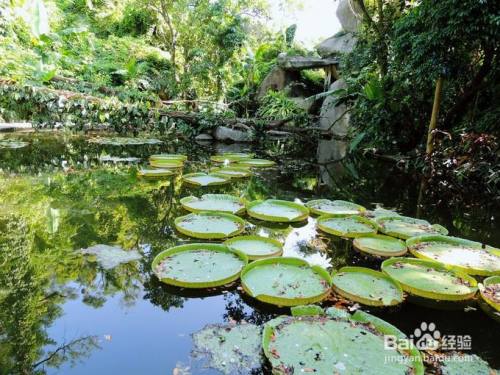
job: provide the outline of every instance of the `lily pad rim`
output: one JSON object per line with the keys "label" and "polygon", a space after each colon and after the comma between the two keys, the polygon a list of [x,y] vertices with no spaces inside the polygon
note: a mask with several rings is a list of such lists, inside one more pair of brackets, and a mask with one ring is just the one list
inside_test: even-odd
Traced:
{"label": "lily pad rim", "polygon": [[249,253],[244,252],[247,256],[249,260],[255,260],[264,259],[272,257],[280,257],[283,253],[283,245],[278,240],[266,237],[255,235],[244,235],[242,236],[238,236],[228,239],[222,243],[232,249],[238,250],[230,246],[235,242],[246,240],[250,240],[266,242],[271,244],[277,247],[278,251],[275,252],[268,255],[257,255]]}
{"label": "lily pad rim", "polygon": [[[193,196],[193,195],[181,198],[179,201],[182,207],[186,210],[192,213],[207,212],[218,212],[225,213],[223,212],[229,213],[235,215],[239,215],[244,213],[246,209],[245,201],[244,198],[233,196],[229,194],[204,194],[199,197]],[[188,204],[196,200],[204,199],[202,197],[209,197],[214,196],[225,197],[234,202],[241,204],[242,206],[238,211],[234,212],[223,211],[214,209],[215,210],[205,209],[197,209],[189,206]]]}
{"label": "lily pad rim", "polygon": [[[245,221],[240,217],[232,214],[221,212],[203,211],[199,211],[201,212],[191,213],[178,217],[174,221],[174,225],[176,230],[183,234],[194,238],[211,240],[212,239],[223,239],[235,236],[241,233],[245,230]],[[180,223],[185,220],[191,216],[217,216],[229,219],[238,225],[238,229],[228,234],[222,233],[211,232],[205,233],[195,232],[184,229],[180,227]]]}
{"label": "lily pad rim", "polygon": [[[246,203],[246,208],[248,215],[256,219],[269,222],[287,223],[296,222],[301,222],[305,220],[309,217],[309,209],[303,205],[295,202],[277,199],[267,199],[265,200],[257,200],[251,201]],[[269,203],[291,207],[302,213],[291,220],[285,217],[256,213],[252,211],[253,207],[263,203]]]}
{"label": "lily pad rim", "polygon": [[[316,226],[324,232],[341,237],[354,238],[362,236],[368,234],[376,234],[378,230],[378,225],[372,220],[363,216],[359,215],[337,216],[333,215],[322,215],[317,219]],[[340,231],[327,227],[322,223],[329,219],[353,219],[359,222],[370,226],[373,228],[373,232],[362,232],[364,233],[356,232],[351,232],[352,234]]]}
{"label": "lily pad rim", "polygon": [[[317,199],[311,200],[305,203],[305,206],[309,209],[311,213],[319,216],[328,215],[336,216],[339,215],[362,215],[365,211],[366,213],[366,209],[365,207],[360,205],[353,202],[342,200],[332,200],[325,198],[321,198],[323,199]],[[338,202],[347,203],[358,207],[358,213],[356,214],[341,214],[331,213],[312,207],[315,204],[320,203],[324,203],[329,203]]]}
{"label": "lily pad rim", "polygon": [[494,309],[499,312],[500,312],[500,303],[496,302],[495,302],[489,298],[484,294],[484,292],[483,288],[488,286],[492,284],[500,284],[500,276],[498,275],[494,275],[488,277],[484,279],[479,288],[480,294],[482,299],[489,305]]}
{"label": "lily pad rim", "polygon": [[[189,173],[182,176],[182,180],[187,183],[192,185],[201,187],[208,186],[214,186],[223,185],[227,184],[231,182],[231,178],[229,176],[216,173],[194,172],[193,173]],[[211,182],[206,185],[201,184],[195,181],[190,180],[191,177],[202,177],[205,176],[213,176],[218,177],[222,179],[224,179],[224,181]]]}
{"label": "lily pad rim", "polygon": [[[379,226],[379,231],[387,235],[405,240],[412,237],[419,237],[417,236],[411,236],[401,235],[400,233],[389,230],[386,230],[381,222],[389,220],[389,221],[393,221],[397,220],[402,221],[407,221],[407,222],[411,220],[416,221],[420,221],[426,224],[440,233],[438,234],[447,235],[449,230],[443,226],[439,224],[432,224],[428,221],[424,219],[415,218],[408,216],[398,215],[400,216],[394,215],[381,216],[371,219]],[[425,233],[421,235],[427,235],[430,233]]]}
{"label": "lily pad rim", "polygon": [[[357,237],[353,239],[353,247],[364,254],[367,254],[373,256],[382,258],[386,258],[396,256],[401,256],[407,253],[408,249],[406,244],[404,240],[384,234],[376,233],[372,233]],[[374,250],[360,244],[359,241],[364,238],[383,239],[392,241],[396,241],[404,247],[404,251],[397,252],[391,253],[385,253],[380,251]]]}

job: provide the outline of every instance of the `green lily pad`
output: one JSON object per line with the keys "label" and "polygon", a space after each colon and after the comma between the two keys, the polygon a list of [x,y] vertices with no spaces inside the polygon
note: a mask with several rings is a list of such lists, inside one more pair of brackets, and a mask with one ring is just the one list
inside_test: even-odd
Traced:
{"label": "green lily pad", "polygon": [[149,164],[153,167],[155,168],[168,169],[174,169],[181,168],[184,166],[184,162],[182,160],[176,159],[157,159],[153,160],[150,160]]}
{"label": "green lily pad", "polygon": [[353,246],[359,251],[373,256],[382,257],[402,256],[407,252],[407,248],[405,242],[399,239],[385,235],[375,234],[371,234],[355,238],[353,241]]}
{"label": "green lily pad", "polygon": [[452,266],[468,274],[485,276],[496,275],[500,275],[500,256],[494,253],[495,249],[490,247],[484,246],[480,243],[459,238],[439,235],[424,235],[412,238],[406,241],[410,252],[416,257],[435,261],[442,264]]}
{"label": "green lily pad", "polygon": [[402,216],[382,216],[375,219],[380,228],[380,231],[390,236],[406,239],[416,236],[428,234],[440,234],[447,235],[448,233],[447,229],[437,224],[432,225],[425,220]]}
{"label": "green lily pad", "polygon": [[210,186],[223,185],[231,182],[230,177],[214,173],[207,174],[205,173],[191,173],[183,176],[182,179],[187,183],[198,186]]}
{"label": "green lily pad", "polygon": [[359,216],[333,217],[326,215],[320,217],[317,222],[318,228],[327,233],[342,237],[347,237],[354,238],[369,234],[375,234],[377,231],[377,225],[369,219]]}
{"label": "green lily pad", "polygon": [[12,140],[0,140],[0,149],[17,149],[26,147],[30,144],[27,142]]}
{"label": "green lily pad", "polygon": [[197,243],[178,246],[166,250],[157,255],[154,259],[152,265],[152,270],[161,281],[168,284],[181,287],[192,288],[203,288],[216,287],[228,284],[238,279],[242,269],[247,263],[247,257],[242,253],[232,250],[221,244],[215,244]]}
{"label": "green lily pad", "polygon": [[306,207],[300,204],[288,201],[272,199],[267,200],[260,200],[251,202],[247,204],[247,212],[252,217],[260,220],[274,222],[297,222],[304,221],[309,216],[309,211]]}
{"label": "green lily pad", "polygon": [[479,285],[480,293],[483,300],[495,310],[500,313],[500,276],[491,276],[483,280],[482,284]]}
{"label": "green lily pad", "polygon": [[342,296],[352,301],[372,306],[392,306],[403,302],[403,291],[399,285],[392,279],[381,272],[362,267],[344,267],[332,276],[333,290]]}
{"label": "green lily pad", "polygon": [[327,199],[319,199],[310,201],[305,204],[310,210],[313,213],[317,215],[358,215],[367,210],[364,207],[351,202],[340,200],[336,200],[332,201]]}
{"label": "green lily pad", "polygon": [[187,160],[187,156],[186,155],[178,154],[154,154],[149,157],[150,162],[151,161],[170,160],[178,160],[184,162]]}
{"label": "green lily pad", "polygon": [[381,266],[382,271],[398,282],[402,285],[403,290],[413,295],[434,300],[453,301],[462,301],[473,298],[478,289],[476,280],[467,274],[447,268],[435,262],[420,259],[408,258],[392,258],[384,261]]}
{"label": "green lily pad", "polygon": [[208,367],[218,370],[224,374],[247,374],[249,375],[261,367],[262,358],[261,355],[261,344],[262,340],[261,329],[259,326],[253,324],[221,325],[209,325],[192,335],[194,346],[193,354],[195,358],[206,357],[208,360]]}
{"label": "green lily pad", "polygon": [[105,269],[112,269],[121,264],[127,263],[141,259],[141,254],[135,250],[126,251],[119,247],[101,244],[80,250],[84,254],[94,255],[98,263]]}
{"label": "green lily pad", "polygon": [[211,156],[211,160],[217,163],[228,164],[237,162],[241,160],[252,158],[255,155],[251,153],[222,153],[224,154],[215,155]]}
{"label": "green lily pad", "polygon": [[306,261],[297,258],[277,257],[257,260],[251,263],[244,268],[241,274],[241,278],[242,286],[246,293],[260,301],[280,306],[293,306],[318,302],[324,299],[330,293],[331,278],[327,271],[318,266],[311,266]]}
{"label": "green lily pad", "polygon": [[373,219],[384,216],[384,217],[397,216],[401,216],[401,215],[394,211],[386,209],[381,207],[378,207],[373,210],[368,210],[363,213],[363,215],[369,218]]}
{"label": "green lily pad", "polygon": [[88,142],[103,145],[121,146],[140,145],[152,145],[164,143],[158,139],[150,138],[114,137],[100,138],[102,137],[96,137],[88,140]]}
{"label": "green lily pad", "polygon": [[262,168],[275,166],[273,165],[277,164],[274,161],[262,159],[242,159],[244,160],[240,160],[237,162],[237,166]]}
{"label": "green lily pad", "polygon": [[207,239],[219,239],[231,237],[240,234],[245,228],[245,224],[244,220],[237,216],[225,213],[209,212],[199,212],[176,218],[174,223],[177,230],[185,235],[196,238]]}
{"label": "green lily pad", "polygon": [[248,177],[252,175],[252,173],[249,169],[240,167],[241,168],[235,167],[222,167],[220,168],[213,168],[209,171],[212,173],[215,173],[229,177],[234,178],[244,178]]}
{"label": "green lily pad", "polygon": [[497,371],[489,367],[488,363],[476,355],[462,354],[457,353],[453,355],[448,355],[444,356],[441,365],[441,373],[444,375],[467,375],[471,374],[478,375],[496,375]]}
{"label": "green lily pad", "polygon": [[153,179],[158,179],[166,177],[169,177],[175,174],[172,170],[168,169],[140,169],[138,172],[138,176],[142,178]]}
{"label": "green lily pad", "polygon": [[225,212],[233,214],[242,214],[245,210],[245,206],[244,201],[240,198],[225,194],[205,194],[198,198],[193,196],[185,197],[180,200],[181,205],[187,210],[191,212],[209,211],[210,212]]}
{"label": "green lily pad", "polygon": [[[319,374],[401,374],[410,374],[423,375],[420,353],[416,352],[416,360],[393,349],[384,347],[384,331],[380,331],[371,321],[366,323],[350,319],[338,319],[321,316],[281,316],[265,323],[263,335],[263,349],[273,368],[273,374],[281,374],[285,375],[310,373]],[[387,361],[387,358],[395,358],[395,361]]]}
{"label": "green lily pad", "polygon": [[269,238],[257,236],[238,236],[225,241],[224,244],[232,249],[238,250],[246,254],[250,260],[253,260],[271,257],[280,256],[283,252],[283,247],[279,241]]}

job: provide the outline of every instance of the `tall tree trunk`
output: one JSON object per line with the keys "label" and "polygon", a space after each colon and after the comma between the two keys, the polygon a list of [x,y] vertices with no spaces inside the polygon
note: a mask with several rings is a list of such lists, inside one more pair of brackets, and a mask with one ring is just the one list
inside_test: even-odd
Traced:
{"label": "tall tree trunk", "polygon": [[443,81],[443,77],[439,77],[437,80],[436,85],[432,113],[430,122],[428,130],[426,150],[427,157],[432,154],[434,147],[434,132],[437,128],[437,124],[439,115],[439,111],[441,100],[442,89]]}

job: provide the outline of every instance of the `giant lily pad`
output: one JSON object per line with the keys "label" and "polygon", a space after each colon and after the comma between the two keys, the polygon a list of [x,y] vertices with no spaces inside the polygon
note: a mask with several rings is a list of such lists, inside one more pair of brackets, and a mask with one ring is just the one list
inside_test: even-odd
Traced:
{"label": "giant lily pad", "polygon": [[193,339],[194,347],[193,354],[195,358],[204,357],[208,359],[208,367],[218,370],[224,374],[247,374],[249,375],[261,367],[261,343],[262,341],[261,328],[253,324],[233,324],[229,325],[209,325],[197,332],[193,334]]}
{"label": "giant lily pad", "polygon": [[262,201],[261,200],[250,202],[247,206],[247,211],[250,216],[260,220],[274,222],[299,222],[305,220],[309,214],[309,210],[304,206],[300,204],[288,201],[272,199]]}
{"label": "giant lily pad", "polygon": [[275,165],[276,164],[274,161],[262,159],[242,159],[244,160],[240,160],[237,162],[237,166],[249,167],[262,168],[271,167]]}
{"label": "giant lily pad", "polygon": [[172,160],[178,160],[184,162],[187,160],[187,156],[186,155],[178,154],[154,154],[149,157],[149,160],[152,161]]}
{"label": "giant lily pad", "polygon": [[209,212],[201,212],[197,213],[194,213],[175,219],[175,226],[178,231],[188,236],[203,239],[220,239],[234,236],[240,233],[244,230],[245,224],[244,220],[237,216],[225,213]]}
{"label": "giant lily pad", "polygon": [[120,264],[124,263],[128,263],[137,260],[141,259],[141,255],[135,250],[126,251],[119,247],[100,244],[81,250],[81,252],[84,254],[94,255],[98,263],[105,269],[110,269],[114,268]]}
{"label": "giant lily pad", "polygon": [[485,246],[480,243],[459,238],[439,235],[422,235],[407,240],[407,245],[411,253],[416,257],[435,261],[442,264],[452,266],[468,274],[485,276],[494,275],[500,275],[500,250]]}
{"label": "giant lily pad", "polygon": [[313,213],[317,215],[336,215],[340,216],[351,215],[358,215],[367,210],[364,207],[351,202],[340,200],[336,200],[332,201],[327,199],[319,199],[310,201],[305,204],[310,210]]}
{"label": "giant lily pad", "polygon": [[30,143],[21,141],[6,139],[8,140],[0,140],[0,149],[16,149],[23,148],[29,145],[29,144]]}
{"label": "giant lily pad", "polygon": [[406,239],[416,236],[428,234],[440,234],[447,235],[448,233],[447,229],[437,224],[431,225],[428,221],[404,216],[382,216],[375,219],[380,228],[380,231],[390,236]]}
{"label": "giant lily pad", "polygon": [[187,210],[193,212],[207,211],[214,212],[225,212],[233,214],[242,214],[245,210],[245,206],[244,201],[240,198],[225,194],[205,194],[198,198],[193,196],[185,197],[180,200],[181,205]]}
{"label": "giant lily pad", "polygon": [[225,241],[224,244],[232,249],[238,250],[246,254],[250,260],[253,260],[282,255],[283,251],[283,248],[280,242],[276,240],[264,237],[256,236],[238,236]]}
{"label": "giant lily pad", "polygon": [[162,252],[155,257],[152,264],[152,270],[161,281],[171,285],[189,288],[203,288],[216,287],[228,284],[238,279],[242,268],[247,264],[247,257],[242,253],[229,249],[225,246],[220,244],[210,244],[198,243],[178,246],[169,249]]}
{"label": "giant lily pad", "polygon": [[500,276],[491,276],[486,278],[480,286],[480,293],[483,300],[495,310],[500,313]]}
{"label": "giant lily pad", "polygon": [[214,155],[210,158],[213,162],[227,165],[232,163],[236,163],[242,160],[248,159],[253,157],[253,154],[241,153],[223,153],[225,154]]}
{"label": "giant lily pad", "polygon": [[212,186],[223,185],[229,183],[231,179],[226,176],[214,173],[209,174],[203,173],[191,173],[183,176],[182,179],[187,183],[198,186]]}
{"label": "giant lily pad", "polygon": [[420,259],[408,258],[393,258],[385,260],[382,264],[382,270],[393,279],[399,282],[403,290],[415,296],[434,300],[455,301],[463,301],[474,297],[477,290],[477,283],[475,279],[464,273],[455,270],[449,269],[435,262]]}
{"label": "giant lily pad", "polygon": [[[308,373],[321,374],[383,374],[387,375],[400,374],[408,374],[423,375],[424,371],[420,353],[412,349],[409,354],[401,353],[391,348],[387,348],[384,342],[384,335],[392,335],[398,338],[406,337],[399,330],[388,323],[366,313],[358,312],[351,317],[348,313],[345,317],[337,314],[338,317],[305,315],[295,316],[281,316],[272,320],[265,324],[263,335],[263,349],[273,368],[273,374],[291,375]],[[387,357],[395,360],[387,361]]]}
{"label": "giant lily pad", "polygon": [[400,214],[395,211],[386,209],[381,207],[378,207],[373,210],[368,210],[363,213],[363,215],[369,218],[373,219],[384,216],[384,217],[395,216],[401,216]]}
{"label": "giant lily pad", "polygon": [[280,306],[294,306],[298,305],[318,302],[324,299],[330,293],[331,278],[327,271],[318,266],[311,266],[306,261],[297,258],[277,257],[257,260],[245,267],[241,274],[241,280],[243,288],[247,294],[260,301]]}
{"label": "giant lily pad", "polygon": [[402,256],[407,252],[407,248],[405,242],[396,238],[384,235],[375,234],[371,234],[355,238],[353,241],[353,246],[361,252],[378,257],[383,257]]}
{"label": "giant lily pad", "polygon": [[142,178],[151,179],[159,179],[172,176],[174,173],[172,170],[168,169],[140,169],[138,172],[138,176]]}
{"label": "giant lily pad", "polygon": [[337,293],[352,301],[372,306],[390,306],[400,304],[403,300],[403,291],[397,283],[389,277],[378,271],[362,267],[344,267],[332,276],[333,288]]}
{"label": "giant lily pad", "polygon": [[150,160],[150,165],[155,168],[168,169],[173,169],[182,168],[184,164],[185,163],[181,160],[177,159],[153,159],[155,160]]}
{"label": "giant lily pad", "polygon": [[454,355],[444,355],[441,362],[441,373],[444,375],[467,375],[471,374],[478,375],[496,375],[498,371],[491,369],[487,362],[476,355],[454,353]]}
{"label": "giant lily pad", "polygon": [[222,167],[220,168],[214,168],[210,170],[211,173],[215,173],[229,177],[234,178],[244,178],[248,177],[252,175],[252,173],[249,169],[241,167]]}
{"label": "giant lily pad", "polygon": [[104,145],[122,146],[139,145],[152,145],[164,143],[158,139],[150,138],[114,137],[104,138],[98,137],[93,138],[89,138],[88,142],[93,143]]}
{"label": "giant lily pad", "polygon": [[368,219],[360,216],[334,217],[326,215],[320,217],[317,222],[318,228],[327,233],[343,237],[351,237],[353,238],[369,234],[374,234],[378,231],[375,223]]}

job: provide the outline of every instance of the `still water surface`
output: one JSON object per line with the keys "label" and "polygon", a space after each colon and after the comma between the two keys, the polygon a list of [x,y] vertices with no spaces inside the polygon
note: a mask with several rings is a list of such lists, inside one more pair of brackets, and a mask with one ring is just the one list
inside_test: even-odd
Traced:
{"label": "still water surface", "polygon": [[[0,373],[37,371],[52,374],[172,374],[175,368],[177,374],[213,374],[217,372],[204,368],[203,360],[192,358],[191,334],[209,324],[244,320],[261,324],[281,312],[249,301],[235,287],[210,295],[196,295],[169,288],[159,282],[150,270],[151,260],[162,250],[191,240],[175,232],[172,221],[184,213],[179,202],[181,197],[212,192],[222,192],[252,199],[277,198],[304,202],[313,198],[346,199],[371,209],[380,206],[447,226],[450,234],[483,242],[496,247],[500,246],[497,203],[481,200],[481,192],[464,198],[460,205],[421,191],[423,186],[417,174],[402,171],[394,164],[372,159],[349,159],[331,162],[344,151],[334,142],[322,142],[318,150],[294,157],[275,157],[277,167],[260,171],[254,176],[226,187],[194,189],[182,184],[179,178],[168,181],[147,182],[136,178],[134,164],[101,162],[103,156],[140,158],[143,164],[148,155],[161,152],[182,153],[190,156],[184,172],[207,171],[211,166],[209,156],[222,151],[254,151],[260,157],[269,159],[272,148],[254,149],[246,145],[190,144],[167,140],[162,145],[106,146],[89,143],[87,137],[63,134],[32,134],[4,136],[29,141],[29,147],[12,150],[0,150],[0,244],[4,250],[0,257]],[[470,311],[441,311],[406,303],[392,311],[365,309],[391,322],[409,335],[423,322],[434,322],[442,334],[472,335],[472,350],[495,367],[500,367],[500,326],[479,309]],[[360,258],[352,249],[349,242],[316,233],[314,218],[306,223],[292,226],[275,225],[249,220],[247,232],[275,237],[285,244],[285,255],[299,257],[328,268],[359,264],[377,268],[379,263]],[[96,244],[109,244],[140,251],[143,259],[107,270],[78,251]],[[52,358],[47,356],[68,344],[77,342],[70,350],[59,350]]]}

